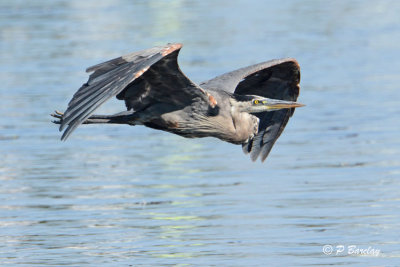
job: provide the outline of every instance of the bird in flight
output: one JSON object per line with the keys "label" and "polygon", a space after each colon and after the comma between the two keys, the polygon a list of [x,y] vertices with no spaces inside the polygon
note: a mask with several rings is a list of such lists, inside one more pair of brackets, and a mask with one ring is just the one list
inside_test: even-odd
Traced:
{"label": "bird in flight", "polygon": [[[51,115],[57,119],[53,122],[60,125],[60,131],[64,131],[60,140],[66,140],[75,129],[81,124],[115,124],[142,125],[155,129],[170,132],[187,138],[212,137],[234,144],[241,144],[244,152],[254,161],[259,157],[264,161],[292,115],[296,107],[304,106],[296,101],[299,94],[300,70],[299,65],[295,59],[289,58],[267,61],[226,73],[199,84],[192,82],[179,68],[177,58],[183,44],[176,43],[151,48],[122,56],[88,68],[86,72],[93,72],[86,83],[82,85],[69,102],[67,110],[63,113],[57,111]],[[125,103],[126,111],[111,115],[92,115],[92,113],[106,101],[114,96]]]}

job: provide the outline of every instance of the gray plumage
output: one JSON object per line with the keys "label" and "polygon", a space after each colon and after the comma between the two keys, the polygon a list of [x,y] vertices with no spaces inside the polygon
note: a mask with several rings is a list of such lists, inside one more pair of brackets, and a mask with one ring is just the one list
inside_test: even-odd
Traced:
{"label": "gray plumage", "polygon": [[[303,105],[295,102],[299,94],[300,70],[297,61],[291,58],[269,61],[236,70],[197,85],[185,76],[178,66],[177,57],[182,44],[169,44],[162,47],[156,47],[126,55],[88,68],[86,72],[93,72],[86,83],[75,93],[64,114],[60,113],[52,114],[60,125],[60,131],[65,130],[61,139],[65,141],[80,124],[99,123],[113,123],[145,126],[166,131],[190,138],[211,136],[235,144],[242,144],[244,153],[249,153],[254,162],[260,155],[262,162],[267,157],[273,145],[282,132],[295,108]],[[127,111],[112,115],[91,115],[95,110],[106,101],[114,96],[125,102]]]}

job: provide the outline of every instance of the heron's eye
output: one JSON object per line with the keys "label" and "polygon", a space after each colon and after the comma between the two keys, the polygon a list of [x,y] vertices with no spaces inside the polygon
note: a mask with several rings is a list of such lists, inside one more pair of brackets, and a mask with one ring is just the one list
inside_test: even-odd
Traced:
{"label": "heron's eye", "polygon": [[259,104],[259,100],[255,100],[252,102],[256,105]]}

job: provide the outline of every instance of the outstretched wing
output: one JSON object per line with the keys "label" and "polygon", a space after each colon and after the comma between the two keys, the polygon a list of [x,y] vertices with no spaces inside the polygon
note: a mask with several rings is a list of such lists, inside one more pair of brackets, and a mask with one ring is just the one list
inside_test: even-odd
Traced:
{"label": "outstretched wing", "polygon": [[[63,141],[101,105],[110,98],[118,95],[119,99],[124,99],[128,109],[132,109],[139,110],[145,108],[151,101],[156,100],[160,101],[166,100],[167,96],[174,95],[178,95],[176,102],[191,101],[189,100],[198,97],[207,100],[207,93],[187,78],[180,70],[177,61],[177,57],[182,44],[169,44],[162,47],[156,47],[122,56],[100,64],[88,68],[87,72],[95,72],[89,76],[89,80],[75,93],[66,110],[63,116],[60,131],[67,127],[61,138]],[[174,104],[169,96],[169,101]]]}
{"label": "outstretched wing", "polygon": [[[201,84],[200,85],[207,90],[212,88],[222,90],[241,95],[256,95],[270,98],[283,100],[296,101],[299,94],[300,68],[296,60],[291,58],[283,59],[273,60],[243,68],[235,71],[224,74]],[[244,153],[250,153],[251,158],[254,162],[260,155],[263,162],[266,159],[272,147],[284,129],[289,119],[294,114],[294,108],[268,112],[256,113],[255,115],[260,119],[258,133],[252,140],[242,145]]]}

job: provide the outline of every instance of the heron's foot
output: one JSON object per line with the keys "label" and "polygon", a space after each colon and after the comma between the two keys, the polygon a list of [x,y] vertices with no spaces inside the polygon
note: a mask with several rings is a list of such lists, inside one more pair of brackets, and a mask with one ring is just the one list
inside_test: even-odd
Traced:
{"label": "heron's foot", "polygon": [[53,112],[55,113],[49,114],[53,117],[57,119],[58,120],[53,120],[52,122],[56,124],[61,124],[62,122],[63,113],[56,110]]}

